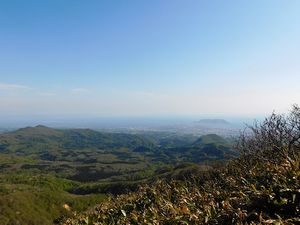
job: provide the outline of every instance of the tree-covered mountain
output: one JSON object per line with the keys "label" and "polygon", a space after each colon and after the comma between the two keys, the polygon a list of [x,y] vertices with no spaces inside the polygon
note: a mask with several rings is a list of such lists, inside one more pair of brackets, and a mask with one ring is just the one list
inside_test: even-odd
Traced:
{"label": "tree-covered mountain", "polygon": [[[122,147],[133,149],[141,146],[153,148],[153,143],[149,140],[147,138],[136,135],[120,133],[103,133],[87,129],[72,129],[64,130],[54,129],[39,125],[40,126],[23,128],[13,132],[0,135],[1,151],[14,151],[19,153],[23,152],[25,153],[34,148],[37,152],[46,150],[42,148],[44,144],[50,148],[71,149],[76,150],[88,148],[108,149],[114,149]],[[28,146],[21,146],[26,145]]]}
{"label": "tree-covered mountain", "polygon": [[236,151],[232,150],[231,143],[219,136],[215,134],[210,134],[208,135],[204,135],[199,138],[192,143],[184,146],[178,147],[167,148],[163,149],[164,154],[168,155],[171,158],[175,158],[178,160],[186,162],[192,162],[199,163],[208,162],[213,160],[215,161],[220,160],[225,161],[223,160],[228,160],[238,155]]}

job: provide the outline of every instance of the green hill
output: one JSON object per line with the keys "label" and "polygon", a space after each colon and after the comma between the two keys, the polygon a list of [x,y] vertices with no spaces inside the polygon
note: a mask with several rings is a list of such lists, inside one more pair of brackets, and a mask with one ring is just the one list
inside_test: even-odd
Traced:
{"label": "green hill", "polygon": [[153,147],[153,143],[149,140],[136,135],[120,133],[102,133],[88,129],[76,129],[62,130],[54,129],[39,125],[40,126],[23,128],[13,132],[0,135],[0,144],[2,147],[2,151],[10,152],[13,151],[19,152],[23,146],[27,153],[34,148],[38,151],[43,151],[42,146],[46,145],[50,148],[62,148],[75,150],[94,147],[93,148],[103,149],[108,148],[110,149],[124,147],[133,149],[142,146]]}
{"label": "green hill", "polygon": [[207,134],[209,135],[204,135],[202,136],[193,143],[193,146],[201,146],[209,144],[213,144],[220,145],[229,146],[229,143],[225,139],[218,135],[214,134]]}

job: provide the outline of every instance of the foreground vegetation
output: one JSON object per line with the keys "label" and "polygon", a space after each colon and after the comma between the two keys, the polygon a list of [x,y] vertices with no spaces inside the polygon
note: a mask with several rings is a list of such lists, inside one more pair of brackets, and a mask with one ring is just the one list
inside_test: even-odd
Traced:
{"label": "foreground vegetation", "polygon": [[69,225],[90,224],[300,224],[300,218],[300,123],[300,107],[294,106],[290,114],[286,116],[273,114],[262,123],[250,127],[250,132],[242,133],[237,146],[241,153],[240,157],[232,161],[225,167],[204,173],[193,172],[183,180],[165,181],[159,181],[151,185],[144,185],[136,192],[112,198],[83,213],[75,214],[70,218],[65,219],[60,223]]}

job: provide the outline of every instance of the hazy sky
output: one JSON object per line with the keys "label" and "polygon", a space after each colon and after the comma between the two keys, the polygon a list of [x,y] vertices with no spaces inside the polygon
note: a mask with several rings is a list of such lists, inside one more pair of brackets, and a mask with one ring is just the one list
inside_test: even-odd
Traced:
{"label": "hazy sky", "polygon": [[80,0],[8,0],[0,2],[0,115],[73,115],[112,116],[137,116],[198,115],[202,114],[242,116],[268,114],[274,109],[278,111],[285,111],[294,103],[300,103],[300,1],[253,0],[249,1],[169,0],[84,1]]}

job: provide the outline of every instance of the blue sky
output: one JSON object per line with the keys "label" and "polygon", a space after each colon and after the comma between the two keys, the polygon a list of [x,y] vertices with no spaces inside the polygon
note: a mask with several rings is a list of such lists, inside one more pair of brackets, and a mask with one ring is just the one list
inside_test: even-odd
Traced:
{"label": "blue sky", "polygon": [[21,116],[36,115],[57,116],[61,115],[96,116],[165,116],[210,115],[251,116],[268,114],[274,109],[280,112],[287,111],[292,103],[300,103],[300,1],[253,0],[253,1],[163,0],[142,1],[138,0],[116,1],[48,0],[10,0],[0,2],[0,115],[17,115]]}

